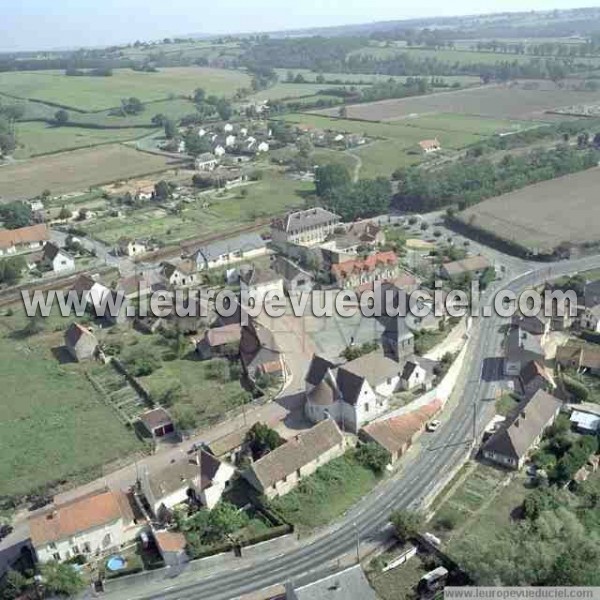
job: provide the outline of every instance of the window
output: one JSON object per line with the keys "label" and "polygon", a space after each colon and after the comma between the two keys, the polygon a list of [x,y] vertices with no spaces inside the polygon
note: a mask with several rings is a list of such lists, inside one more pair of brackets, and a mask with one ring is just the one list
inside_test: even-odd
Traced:
{"label": "window", "polygon": [[108,533],[104,536],[103,541],[102,543],[104,548],[110,545],[112,540],[110,533]]}
{"label": "window", "polygon": [[56,549],[56,544],[54,542],[50,542],[52,543],[49,543],[49,548],[52,549]]}
{"label": "window", "polygon": [[84,553],[91,553],[92,551],[91,544],[88,542],[86,542],[83,547]]}
{"label": "window", "polygon": [[53,559],[57,561],[60,561],[61,559],[60,553],[57,552],[53,554]]}
{"label": "window", "polygon": [[369,412],[369,403],[365,403],[365,412]]}
{"label": "window", "polygon": [[73,545],[71,548],[72,553],[75,555],[81,554],[78,546],[77,545]]}

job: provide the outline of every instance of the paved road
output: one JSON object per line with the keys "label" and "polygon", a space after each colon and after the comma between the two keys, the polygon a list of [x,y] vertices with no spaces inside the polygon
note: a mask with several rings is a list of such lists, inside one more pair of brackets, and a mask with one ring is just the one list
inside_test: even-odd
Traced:
{"label": "paved road", "polygon": [[[473,328],[469,342],[470,354],[440,427],[436,433],[422,439],[419,450],[408,457],[397,476],[387,481],[350,510],[335,528],[273,559],[268,557],[232,572],[217,574],[202,578],[200,574],[182,576],[180,582],[171,579],[167,588],[160,590],[161,583],[155,583],[152,592],[141,591],[136,595],[131,589],[126,597],[158,600],[188,600],[200,598],[204,600],[227,600],[286,581],[321,567],[328,561],[337,559],[355,549],[357,533],[363,542],[375,539],[387,525],[390,512],[399,507],[419,507],[426,496],[436,489],[444,475],[472,451],[474,433],[478,436],[493,414],[493,390],[501,376],[501,362],[492,360],[500,355],[502,318],[495,316],[479,320]],[[523,273],[505,286],[517,293],[546,279],[597,267],[600,263],[600,256],[553,264]]]}

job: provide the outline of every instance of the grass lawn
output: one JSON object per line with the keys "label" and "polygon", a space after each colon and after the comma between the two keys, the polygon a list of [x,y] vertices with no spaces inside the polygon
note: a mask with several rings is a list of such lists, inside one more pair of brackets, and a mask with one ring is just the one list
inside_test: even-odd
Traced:
{"label": "grass lawn", "polygon": [[371,470],[357,463],[353,456],[353,451],[349,450],[346,454],[320,467],[316,473],[302,481],[298,487],[283,497],[274,499],[271,503],[274,509],[290,522],[296,525],[301,534],[332,522],[363,497],[377,484],[378,478]]}
{"label": "grass lawn", "polygon": [[238,88],[249,87],[251,77],[239,71],[201,67],[174,67],[162,69],[155,73],[138,72],[128,69],[115,69],[111,77],[99,77],[85,76],[77,77],[67,76],[61,71],[17,72],[0,73],[0,92],[21,98],[38,100],[62,105],[85,111],[99,111],[120,105],[122,98],[137,97],[143,102],[169,99],[174,96],[191,95],[196,87],[202,87],[209,94],[232,96]]}
{"label": "grass lawn", "polygon": [[[261,181],[236,188],[222,194],[217,192],[202,195],[200,200],[193,204],[184,205],[181,215],[172,214],[153,207],[132,212],[124,217],[105,218],[82,225],[85,230],[107,243],[113,243],[123,236],[158,236],[163,242],[170,243],[185,239],[229,232],[236,227],[250,224],[257,219],[266,218],[284,212],[290,208],[303,206],[305,201],[303,194],[309,194],[315,186],[310,182],[300,182],[285,177],[277,170],[268,170]],[[209,208],[201,208],[204,201],[209,203]],[[247,191],[245,196],[240,195],[242,189]]]}
{"label": "grass lawn", "polygon": [[508,416],[518,405],[519,401],[510,393],[503,393],[495,402],[496,413],[503,416]]}
{"label": "grass lawn", "polygon": [[275,85],[252,95],[250,99],[257,102],[268,100],[276,100],[289,99],[309,96],[313,98],[323,90],[327,88],[345,87],[340,85],[334,85],[310,83],[301,84],[285,83],[276,83]]}
{"label": "grass lawn", "polygon": [[56,315],[46,320],[45,331],[27,338],[22,338],[14,333],[22,329],[27,319],[16,307],[14,316],[3,316],[0,331],[0,379],[5,390],[0,408],[0,495],[23,494],[57,480],[70,479],[89,479],[100,474],[99,466],[141,449],[142,445],[132,432],[123,426],[110,408],[101,403],[94,389],[81,372],[85,365],[58,363],[51,350],[63,344],[63,331],[67,321]]}
{"label": "grass lawn", "polygon": [[[395,568],[383,573],[378,569],[367,569],[367,576],[372,586],[382,600],[407,600],[416,598],[416,587],[421,577],[429,571],[418,554],[405,563]],[[391,552],[382,555],[382,559],[386,561],[389,553],[389,560],[396,556]],[[375,564],[381,562],[376,560]]]}
{"label": "grass lawn", "polygon": [[26,122],[17,124],[16,130],[19,147],[14,154],[15,158],[27,158],[33,156],[86,147],[90,147],[113,142],[118,142],[130,140],[146,135],[148,131],[144,129],[136,128],[102,129],[88,129],[77,127],[56,127],[40,122]]}

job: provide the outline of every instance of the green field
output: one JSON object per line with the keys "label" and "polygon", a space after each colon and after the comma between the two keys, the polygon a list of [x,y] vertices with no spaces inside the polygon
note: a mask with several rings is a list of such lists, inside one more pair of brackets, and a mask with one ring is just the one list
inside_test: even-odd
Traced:
{"label": "green field", "polygon": [[124,427],[111,410],[101,402],[94,389],[83,375],[81,365],[68,364],[60,365],[50,349],[63,345],[63,332],[66,322],[58,317],[47,322],[45,332],[25,339],[18,334],[25,324],[25,317],[16,307],[14,316],[3,316],[0,331],[0,379],[4,388],[3,400],[0,404],[0,495],[23,494],[57,480],[76,478],[81,480],[100,475],[100,466],[115,459],[122,458],[143,447],[132,432]]}
{"label": "green field", "polygon": [[143,135],[147,135],[148,131],[138,128],[102,129],[95,129],[76,127],[56,127],[40,122],[26,122],[17,124],[16,128],[18,143],[18,147],[14,155],[17,159],[39,155],[115,142],[120,142],[134,139]]}
{"label": "green field", "polygon": [[509,125],[509,122],[467,117],[464,121],[460,119],[454,120],[452,115],[437,115],[422,117],[390,123],[383,123],[333,118],[314,114],[293,114],[282,117],[285,121],[341,132],[363,134],[376,140],[361,147],[355,148],[350,151],[362,160],[359,177],[389,176],[397,167],[419,163],[423,158],[417,147],[419,141],[436,137],[444,150],[455,151],[481,140],[481,136],[475,130],[486,131],[494,130],[500,125]]}
{"label": "green field", "polygon": [[34,99],[87,111],[101,111],[112,107],[119,106],[122,98],[137,97],[143,102],[148,102],[167,99],[174,96],[191,95],[196,87],[203,87],[208,94],[232,96],[238,88],[250,86],[250,76],[238,71],[200,67],[176,67],[163,69],[155,73],[138,72],[128,69],[116,69],[110,77],[83,76],[79,77],[67,76],[58,71],[22,72],[10,72],[0,73],[0,92],[23,99]]}
{"label": "green field", "polygon": [[[161,209],[151,208],[135,211],[120,218],[108,218],[82,225],[87,232],[109,244],[116,242],[120,237],[153,236],[160,238],[165,244],[191,238],[230,232],[232,228],[250,224],[260,218],[267,218],[291,208],[305,205],[303,195],[308,193],[314,188],[310,182],[300,182],[287,178],[275,171],[268,171],[262,181],[243,186],[245,196],[241,195],[241,188],[235,188],[223,194],[214,192],[204,195],[193,204],[184,205],[181,215],[167,213]],[[203,201],[209,202],[209,208],[202,209]]]}
{"label": "green field", "polygon": [[301,84],[285,83],[276,83],[275,85],[254,94],[250,97],[253,101],[260,102],[268,100],[275,100],[292,99],[311,96],[313,97],[323,90],[329,88],[339,88],[345,86],[337,85],[333,85],[310,83]]}

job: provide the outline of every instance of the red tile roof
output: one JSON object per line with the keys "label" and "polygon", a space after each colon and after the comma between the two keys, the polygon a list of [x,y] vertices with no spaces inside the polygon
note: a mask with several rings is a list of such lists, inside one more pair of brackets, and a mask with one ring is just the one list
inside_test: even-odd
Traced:
{"label": "red tile roof", "polygon": [[0,230],[0,248],[10,248],[17,245],[46,241],[49,239],[49,232],[46,224],[39,224],[35,225],[11,230]]}
{"label": "red tile roof", "polygon": [[336,277],[341,278],[348,276],[355,271],[360,272],[365,270],[368,271],[373,271],[379,263],[390,264],[396,265],[398,259],[395,253],[390,251],[373,254],[364,259],[352,260],[337,264],[332,265],[331,270]]}

